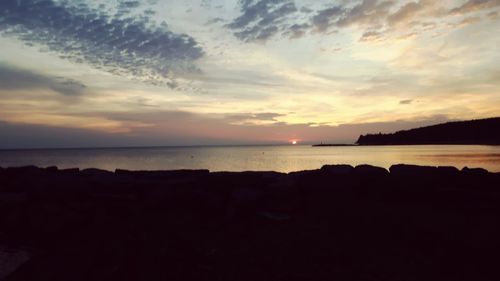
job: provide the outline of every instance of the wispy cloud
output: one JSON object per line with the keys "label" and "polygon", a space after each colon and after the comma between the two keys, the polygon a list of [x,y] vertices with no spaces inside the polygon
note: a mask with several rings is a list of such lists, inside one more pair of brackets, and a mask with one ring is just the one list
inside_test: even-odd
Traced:
{"label": "wispy cloud", "polygon": [[53,77],[44,75],[31,71],[0,63],[0,90],[41,89],[49,89],[66,96],[79,96],[85,91],[86,87],[85,85],[75,80],[61,77]]}
{"label": "wispy cloud", "polygon": [[462,4],[462,5],[451,10],[450,13],[455,14],[464,14],[476,11],[498,7],[500,6],[500,1],[496,0],[469,0]]}
{"label": "wispy cloud", "polygon": [[[334,126],[319,124],[289,124],[285,122],[277,122],[265,125],[249,124],[237,125],[233,124],[227,119],[185,112],[166,111],[138,114],[132,113],[108,114],[107,119],[124,123],[128,120],[139,120],[150,124],[150,126],[141,126],[113,133],[85,128],[71,128],[56,126],[37,125],[27,123],[21,124],[0,121],[0,148],[45,147],[119,146],[172,145],[229,144],[268,143],[286,143],[291,138],[298,138],[303,142],[315,143],[320,142],[334,142],[353,143],[361,134],[382,132],[386,133],[409,128],[418,127],[449,121],[448,117],[441,115],[431,116],[415,120],[408,119],[384,122],[345,124]],[[171,120],[171,122],[164,122],[164,120]]]}
{"label": "wispy cloud", "polygon": [[413,103],[413,99],[407,99],[405,100],[401,100],[399,103],[402,105],[408,105]]}
{"label": "wispy cloud", "polygon": [[232,114],[225,116],[225,120],[232,124],[273,124],[278,122],[277,118],[287,116],[284,114],[269,112],[265,112],[263,113],[246,113]]}

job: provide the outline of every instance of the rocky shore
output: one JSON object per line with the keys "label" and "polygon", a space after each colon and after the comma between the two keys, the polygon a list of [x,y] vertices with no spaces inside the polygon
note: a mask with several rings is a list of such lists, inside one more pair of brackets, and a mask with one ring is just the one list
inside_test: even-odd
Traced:
{"label": "rocky shore", "polygon": [[206,170],[186,171],[109,171],[26,167],[0,169],[0,268],[0,276],[9,281],[20,280],[225,280],[229,281],[284,280],[420,280],[500,280],[498,265],[500,245],[500,174],[480,169],[394,165],[389,170],[365,165],[357,166],[336,165],[314,170],[285,174],[273,172],[210,172]]}

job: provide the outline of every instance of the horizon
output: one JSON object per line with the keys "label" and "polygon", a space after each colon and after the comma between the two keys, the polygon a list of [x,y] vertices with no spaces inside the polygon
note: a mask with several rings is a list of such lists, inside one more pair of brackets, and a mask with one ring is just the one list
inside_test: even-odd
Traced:
{"label": "horizon", "polygon": [[0,6],[0,149],[19,149],[271,145],[330,143],[354,143],[359,136],[372,133],[389,133],[448,122],[497,117],[500,106],[500,36],[500,2],[495,0],[396,1],[362,0],[357,1],[261,0],[224,1],[220,0],[119,0],[111,2],[102,0],[3,0]]}

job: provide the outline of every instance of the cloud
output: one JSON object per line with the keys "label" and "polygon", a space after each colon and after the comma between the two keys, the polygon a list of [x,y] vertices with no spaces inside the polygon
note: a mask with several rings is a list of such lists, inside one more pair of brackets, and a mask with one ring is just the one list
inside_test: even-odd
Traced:
{"label": "cloud", "polygon": [[[394,1],[364,0],[356,4],[352,5],[347,2],[315,11],[309,8],[301,8],[300,13],[294,3],[288,0],[261,0],[255,3],[251,0],[246,0],[241,2],[243,14],[226,26],[235,31],[235,36],[244,41],[264,41],[269,39],[280,32],[283,36],[293,39],[302,37],[310,31],[318,33],[328,33],[334,28],[338,29],[353,26],[363,26],[371,29],[375,29],[382,26],[390,13],[390,8],[394,5]],[[303,10],[306,10],[306,14],[312,14],[309,20],[304,21],[302,18],[304,13]],[[403,16],[404,10],[399,15],[395,15],[394,21]]]}
{"label": "cloud", "polygon": [[285,114],[274,113],[270,112],[267,112],[263,113],[246,113],[232,114],[228,115],[223,118],[232,124],[253,124],[271,123],[276,123],[279,121],[275,118],[286,116]]}
{"label": "cloud", "polygon": [[489,19],[490,18],[492,20],[494,20],[498,18],[499,14],[499,12],[497,11],[491,11],[493,12],[489,12],[487,15]]}
{"label": "cloud", "polygon": [[[138,113],[107,113],[110,120],[125,121],[133,120],[137,122],[148,123],[152,126],[133,127],[130,131],[111,133],[87,129],[77,129],[39,125],[0,122],[0,148],[66,147],[143,146],[188,145],[229,144],[260,144],[287,143],[290,138],[299,139],[304,143],[317,143],[321,142],[342,143],[353,143],[361,134],[376,133],[380,132],[387,133],[412,128],[441,123],[449,120],[446,116],[440,115],[426,117],[416,120],[399,120],[387,122],[344,124],[336,126],[332,126],[321,124],[290,124],[283,122],[277,122],[265,125],[247,124],[231,124],[228,119],[186,112],[166,111],[162,112]],[[271,117],[272,113],[267,118]]]}
{"label": "cloud", "polygon": [[314,27],[315,31],[322,32],[324,32],[328,30],[332,23],[331,24],[331,19],[335,17],[335,18],[340,16],[343,12],[344,11],[342,7],[337,6],[318,11],[316,15],[312,18],[312,24]]}
{"label": "cloud", "polygon": [[[96,68],[118,75],[129,76],[146,81],[162,81],[169,85],[177,75],[199,71],[193,63],[205,54],[194,38],[184,34],[177,34],[170,31],[164,26],[160,27],[148,25],[148,17],[132,18],[112,18],[100,11],[93,9],[82,3],[76,6],[63,5],[65,2],[26,0],[1,0],[0,5],[0,33],[18,38],[28,44],[44,46],[49,50],[59,54],[63,58],[76,62],[86,63]],[[130,8],[137,6],[138,1],[121,1],[119,5]]]}
{"label": "cloud", "polygon": [[266,41],[284,29],[281,24],[289,15],[298,11],[294,3],[289,0],[244,0],[240,1],[242,14],[226,26],[233,30],[236,37],[243,41],[249,42],[252,41]]}
{"label": "cloud", "polygon": [[219,17],[214,17],[216,18],[213,18],[209,20],[208,20],[206,24],[209,25],[211,25],[223,22],[225,21],[224,19]]}
{"label": "cloud", "polygon": [[0,63],[0,90],[40,89],[39,88],[50,89],[60,94],[67,96],[79,96],[85,91],[86,87],[85,85],[75,80],[61,77],[51,77],[36,73],[31,71]]}
{"label": "cloud", "polygon": [[[330,34],[346,28],[353,28],[362,30],[363,34],[359,41],[365,42],[370,41],[381,41],[391,38],[405,39],[416,36],[435,28],[441,23],[456,28],[472,23],[465,20],[458,24],[449,24],[452,15],[462,15],[477,11],[490,10],[500,6],[500,0],[469,0],[458,6],[452,3],[446,3],[429,0],[408,1],[380,0],[337,1],[334,5],[319,9],[313,9],[309,7],[296,7],[294,3],[289,0],[241,0],[242,14],[226,26],[233,30],[236,37],[246,42],[257,41],[265,41],[279,34],[290,39],[301,38],[310,32],[318,34]],[[496,11],[491,11],[485,18],[495,19],[498,15]]]}
{"label": "cloud", "polygon": [[450,11],[451,14],[466,14],[468,13],[486,9],[494,8],[500,6],[500,1],[498,0],[469,0],[460,6],[455,8]]}
{"label": "cloud", "polygon": [[376,31],[367,31],[363,33],[360,39],[360,41],[364,42],[373,41],[378,41],[383,39],[384,34],[380,32]]}
{"label": "cloud", "polygon": [[142,4],[138,1],[137,1],[133,0],[135,1],[119,1],[119,5],[118,7],[122,9],[131,9],[139,7]]}
{"label": "cloud", "polygon": [[413,103],[413,99],[408,99],[404,100],[401,100],[399,103],[402,105],[408,105],[412,103]]}
{"label": "cloud", "polygon": [[344,16],[338,19],[336,23],[340,27],[356,25],[367,26],[372,27],[381,24],[381,20],[387,17],[389,13],[390,8],[394,5],[393,1],[364,0],[363,0],[362,2],[355,6],[349,9],[346,9]]}
{"label": "cloud", "polygon": [[[44,148],[58,148],[81,147],[111,147],[124,146],[136,144],[136,142],[133,138],[124,136],[123,134],[107,133],[86,129],[58,127],[53,126],[13,123],[0,121],[0,139],[3,139],[0,143],[0,149]],[[142,140],[143,145],[148,145],[148,142]],[[6,158],[2,160],[8,161]]]}
{"label": "cloud", "polygon": [[408,23],[423,7],[420,3],[414,2],[409,2],[403,6],[397,11],[389,16],[387,20],[390,25],[395,25],[401,23]]}
{"label": "cloud", "polygon": [[318,11],[311,21],[316,32],[325,32],[334,27],[345,27],[355,25],[364,25],[372,27],[381,24],[381,21],[388,15],[390,7],[395,3],[391,1],[384,1],[380,2],[376,0],[364,0],[353,7],[341,6],[335,6]]}
{"label": "cloud", "polygon": [[309,24],[305,23],[306,24],[295,24],[291,26],[286,30],[283,33],[285,36],[291,38],[289,39],[294,39],[303,37],[311,27]]}

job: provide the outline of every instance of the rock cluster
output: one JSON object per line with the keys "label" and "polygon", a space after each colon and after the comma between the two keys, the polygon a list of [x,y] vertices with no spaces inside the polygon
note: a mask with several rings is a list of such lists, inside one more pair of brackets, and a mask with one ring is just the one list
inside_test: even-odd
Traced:
{"label": "rock cluster", "polygon": [[4,280],[86,280],[341,280],[500,280],[497,261],[500,247],[500,174],[480,169],[394,165],[388,170],[366,165],[356,166],[334,165],[315,170],[285,174],[273,172],[210,172],[206,170],[157,171],[110,171],[28,167],[0,168],[0,245],[29,252],[29,260],[11,269]]}

